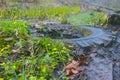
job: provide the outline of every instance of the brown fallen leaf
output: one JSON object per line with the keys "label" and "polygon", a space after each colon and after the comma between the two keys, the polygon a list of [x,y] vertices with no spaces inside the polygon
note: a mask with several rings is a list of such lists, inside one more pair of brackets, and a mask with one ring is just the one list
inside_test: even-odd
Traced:
{"label": "brown fallen leaf", "polygon": [[64,70],[74,68],[75,69],[78,65],[79,67],[79,63],[77,61],[73,60],[72,63],[71,63],[64,67]]}
{"label": "brown fallen leaf", "polygon": [[70,69],[67,69],[66,72],[67,77],[70,73],[71,72]]}
{"label": "brown fallen leaf", "polygon": [[70,80],[74,80],[75,76],[82,73],[84,70],[84,68],[80,66],[81,61],[85,61],[84,57],[79,58],[83,60],[79,60],[77,61],[73,60],[71,63],[64,67],[64,69],[66,73],[66,75],[69,79]]}
{"label": "brown fallen leaf", "polygon": [[71,71],[74,75],[75,74],[79,73],[79,71],[74,69],[71,69]]}

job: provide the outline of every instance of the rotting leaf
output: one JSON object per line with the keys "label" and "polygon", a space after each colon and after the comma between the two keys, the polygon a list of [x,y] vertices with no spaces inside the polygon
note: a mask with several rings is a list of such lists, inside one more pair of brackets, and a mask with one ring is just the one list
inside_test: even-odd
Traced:
{"label": "rotting leaf", "polygon": [[65,66],[64,69],[66,73],[66,76],[70,79],[68,80],[73,80],[77,77],[75,76],[82,75],[84,72],[84,66],[88,65],[89,59],[92,57],[89,55],[84,56],[86,55],[84,55],[80,55],[82,56],[77,57],[77,59],[72,61],[72,62]]}
{"label": "rotting leaf", "polygon": [[86,56],[82,55],[78,58],[78,62],[79,61],[81,65],[88,65],[88,61],[87,58],[88,60],[90,56]]}
{"label": "rotting leaf", "polygon": [[68,80],[73,80],[74,78],[73,74],[74,75],[79,74],[85,70],[78,64],[80,64],[79,61],[77,61],[73,60],[71,63],[64,67],[64,69],[66,73],[66,76],[70,79]]}
{"label": "rotting leaf", "polygon": [[71,69],[71,72],[74,74],[76,74],[80,72],[76,69]]}
{"label": "rotting leaf", "polygon": [[64,70],[67,69],[75,68],[79,66],[79,63],[77,61],[73,60],[72,63],[71,63],[64,67]]}

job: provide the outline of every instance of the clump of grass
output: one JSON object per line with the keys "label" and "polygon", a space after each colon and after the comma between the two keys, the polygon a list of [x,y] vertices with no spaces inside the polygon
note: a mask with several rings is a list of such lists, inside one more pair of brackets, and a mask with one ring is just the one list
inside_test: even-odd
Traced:
{"label": "clump of grass", "polygon": [[16,41],[20,39],[27,39],[28,35],[28,31],[29,23],[25,21],[19,20],[1,20],[0,23],[0,46],[1,44],[0,48],[2,48],[7,45],[13,46]]}
{"label": "clump of grass", "polygon": [[[18,46],[16,51],[16,55],[14,52],[16,48],[11,47],[11,45],[4,45],[4,47],[2,48],[0,48],[0,57],[4,58],[5,62],[0,63],[0,70],[1,68],[4,70],[0,71],[0,77],[1,77],[6,80],[19,80],[17,79],[24,80],[28,79],[33,80],[49,80],[56,79],[52,76],[54,76],[54,71],[58,65],[62,65],[68,61],[69,61],[70,57],[69,56],[70,50],[62,43],[58,41],[54,41],[54,44],[53,41],[49,38],[29,38],[31,39],[27,40],[22,39],[18,41],[13,45],[17,45]],[[13,57],[17,60],[13,60],[13,58],[9,56],[12,55],[16,56],[17,54],[18,58]],[[14,51],[12,50],[10,49],[14,49]]]}
{"label": "clump of grass", "polygon": [[22,35],[27,35],[28,33],[28,31],[29,23],[25,21],[19,20],[2,20],[1,22],[0,20],[1,34],[4,34],[8,36],[14,36],[15,34]]}
{"label": "clump of grass", "polygon": [[64,22],[63,18],[65,18],[71,14],[75,14],[80,12],[80,7],[76,6],[72,7],[68,6],[65,6],[61,7],[48,7],[36,9],[32,8],[28,9],[20,9],[20,10],[16,8],[8,9],[4,10],[4,9],[0,11],[0,18],[17,19],[26,18],[30,19],[28,18],[34,18],[45,19],[56,18],[61,21],[63,20]]}
{"label": "clump of grass", "polygon": [[91,11],[89,11],[85,13],[79,13],[81,14],[71,16],[68,18],[68,22],[74,25],[89,25],[93,26],[98,25],[105,25],[103,24],[107,23],[108,18],[106,14],[103,12]]}

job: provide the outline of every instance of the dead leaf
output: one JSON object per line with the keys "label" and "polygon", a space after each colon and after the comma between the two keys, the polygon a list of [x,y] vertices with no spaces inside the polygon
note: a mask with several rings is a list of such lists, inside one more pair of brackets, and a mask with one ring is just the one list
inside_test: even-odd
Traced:
{"label": "dead leaf", "polygon": [[71,71],[68,69],[67,68],[66,72],[67,77],[69,75]]}
{"label": "dead leaf", "polygon": [[6,38],[3,40],[8,41],[14,40],[13,39],[13,37],[8,37],[10,38]]}
{"label": "dead leaf", "polygon": [[21,51],[18,49],[16,50],[12,50],[14,54],[15,53],[19,53]]}
{"label": "dead leaf", "polygon": [[[70,80],[74,80],[75,76],[79,74],[83,74],[81,73],[85,70],[84,69],[81,65],[80,67],[80,63],[81,63],[87,64],[86,57],[82,56],[80,56],[80,59],[79,57],[77,61],[73,60],[71,63],[64,67],[64,69],[66,73],[66,75],[69,79]],[[82,62],[82,61],[83,61],[84,62]]]}
{"label": "dead leaf", "polygon": [[88,56],[81,55],[78,59],[78,61],[79,61],[81,65],[88,65],[88,60],[86,60],[90,57]]}
{"label": "dead leaf", "polygon": [[74,74],[76,74],[80,72],[74,69],[71,69],[71,72]]}
{"label": "dead leaf", "polygon": [[15,35],[18,36],[19,30],[17,29],[15,29]]}
{"label": "dead leaf", "polygon": [[71,63],[64,67],[64,69],[66,73],[66,76],[70,79],[68,80],[73,80],[76,74],[78,74],[82,72],[83,72],[84,69],[79,65],[79,61],[77,61],[73,60]]}
{"label": "dead leaf", "polygon": [[64,67],[64,70],[67,69],[75,68],[80,65],[79,64],[77,61],[73,60],[72,63],[71,63]]}

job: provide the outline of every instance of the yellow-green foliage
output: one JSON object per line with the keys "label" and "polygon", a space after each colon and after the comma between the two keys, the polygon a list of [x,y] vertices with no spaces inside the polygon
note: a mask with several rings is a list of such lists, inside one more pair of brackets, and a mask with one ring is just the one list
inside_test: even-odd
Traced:
{"label": "yellow-green foliage", "polygon": [[71,51],[62,43],[58,41],[53,41],[49,38],[30,38],[28,41],[23,39],[20,40],[15,43],[18,45],[17,50],[18,50],[16,54],[18,54],[18,58],[17,59],[12,61],[13,57],[9,58],[10,55],[15,55],[11,49],[14,49],[10,46],[12,45],[4,45],[4,47],[2,48],[0,48],[0,57],[1,57],[5,58],[6,62],[4,62],[0,63],[0,69],[4,69],[1,71],[0,72],[0,77],[4,78],[4,80],[37,80],[55,80],[54,76],[53,78],[54,73],[54,69],[59,65],[63,65],[62,64],[67,62],[70,59],[69,54]]}
{"label": "yellow-green foliage", "polygon": [[9,19],[13,18],[11,19],[25,18],[37,18],[44,19],[48,18],[46,19],[53,18],[57,17],[59,19],[64,18],[69,15],[71,14],[75,14],[79,12],[80,11],[80,7],[75,7],[77,6],[73,7],[64,6],[62,7],[49,7],[37,9],[32,8],[30,9],[20,9],[22,10],[15,9],[11,8],[13,9],[1,10],[0,13],[0,18],[11,18]]}
{"label": "yellow-green foliage", "polygon": [[21,35],[26,35],[28,33],[28,29],[29,25],[28,27],[29,23],[28,22],[20,20],[2,20],[4,21],[0,21],[0,25],[2,29],[1,30],[1,34],[6,34],[7,36],[11,36],[15,35],[16,31],[17,30],[18,30],[18,34]]}
{"label": "yellow-green foliage", "polygon": [[[4,61],[2,62],[0,62],[0,70],[3,70],[1,71],[0,72],[0,78],[2,78],[5,80],[28,80],[26,79],[33,80],[55,80],[54,75],[54,71],[58,65],[62,65],[71,59],[71,58],[69,55],[70,52],[71,54],[71,50],[62,43],[63,42],[52,40],[49,38],[39,38],[28,36],[30,37],[24,38],[20,36],[23,35],[21,36],[28,35],[28,24],[30,23],[20,20],[8,20],[6,21],[1,21],[0,24],[1,28],[0,35],[0,58],[4,59]],[[5,41],[6,38],[11,38],[13,39]],[[17,33],[17,37],[15,29],[19,31]],[[3,36],[6,35],[8,36]],[[14,37],[15,35],[16,37]],[[17,58],[16,56],[17,54]]]}

